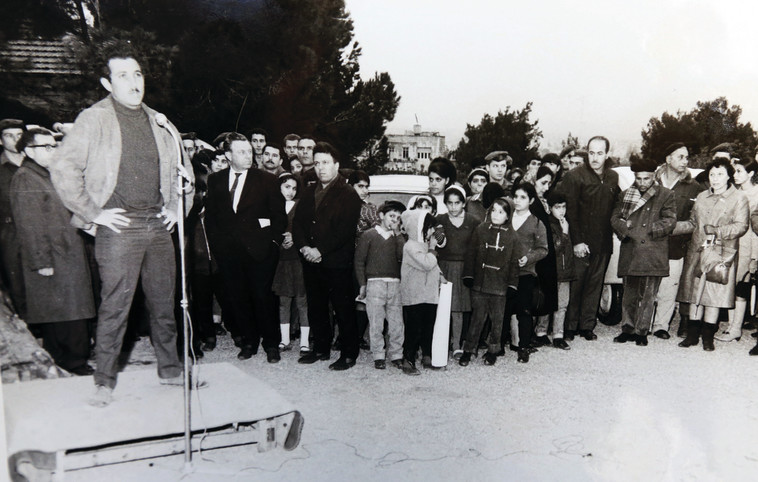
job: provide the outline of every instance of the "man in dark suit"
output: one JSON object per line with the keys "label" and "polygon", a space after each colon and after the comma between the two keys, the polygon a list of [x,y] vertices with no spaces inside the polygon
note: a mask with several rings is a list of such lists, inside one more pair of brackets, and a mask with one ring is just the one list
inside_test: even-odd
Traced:
{"label": "man in dark suit", "polygon": [[359,351],[353,288],[353,264],[356,228],[361,208],[361,201],[357,194],[339,173],[339,155],[334,147],[324,142],[318,142],[313,150],[314,168],[318,182],[306,188],[296,210],[293,222],[293,240],[303,258],[303,269],[308,305],[308,316],[314,339],[314,350],[299,359],[299,363],[311,364],[319,360],[329,360],[332,334],[329,318],[329,301],[334,309],[341,342],[341,354],[338,360],[329,366],[334,370],[346,370],[354,365]]}
{"label": "man in dark suit", "polygon": [[279,248],[287,223],[283,197],[280,192],[276,177],[255,167],[251,169],[253,162],[253,148],[244,135],[233,133],[228,136],[224,146],[230,167],[209,176],[206,206],[206,223],[208,238],[212,252],[217,257],[227,296],[242,336],[242,346],[238,358],[245,361],[257,353],[258,345],[261,340],[269,363],[277,363],[280,359],[278,345],[280,341],[280,332],[274,309],[274,300],[271,287],[278,260]]}

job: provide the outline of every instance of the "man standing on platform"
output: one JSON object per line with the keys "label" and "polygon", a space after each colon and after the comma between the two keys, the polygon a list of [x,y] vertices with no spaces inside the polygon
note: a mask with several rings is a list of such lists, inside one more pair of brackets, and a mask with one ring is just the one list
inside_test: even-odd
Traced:
{"label": "man standing on platform", "polygon": [[[157,112],[142,103],[144,92],[143,72],[130,43],[116,42],[104,47],[101,83],[110,95],[82,112],[77,118],[51,168],[52,181],[65,206],[74,213],[74,224],[95,234],[95,252],[102,282],[96,337],[96,393],[90,400],[92,406],[103,407],[111,403],[118,372],[117,363],[136,286],[140,279],[150,317],[151,334],[161,384],[183,386],[182,366],[177,355],[177,331],[174,309],[176,270],[174,247],[170,233],[179,218],[178,212],[179,192],[177,180],[178,162],[183,156],[168,130],[178,133],[172,124],[161,127],[156,119]],[[190,204],[193,197],[190,192],[184,197]]]}

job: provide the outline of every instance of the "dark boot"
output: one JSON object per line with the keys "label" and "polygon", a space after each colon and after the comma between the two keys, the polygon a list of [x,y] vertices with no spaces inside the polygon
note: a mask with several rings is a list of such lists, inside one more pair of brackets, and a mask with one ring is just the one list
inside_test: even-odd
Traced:
{"label": "dark boot", "polygon": [[697,345],[699,341],[700,333],[701,326],[702,322],[701,320],[689,320],[687,327],[687,333],[686,338],[682,341],[677,345],[684,348]]}
{"label": "dark boot", "polygon": [[703,347],[704,351],[714,351],[714,335],[718,328],[718,324],[714,324],[708,323],[703,322],[701,327]]}
{"label": "dark boot", "polygon": [[680,320],[679,325],[677,331],[677,336],[681,338],[683,338],[686,334],[689,321],[689,316],[686,314],[682,313],[680,316]]}
{"label": "dark boot", "polygon": [[749,355],[753,356],[757,356],[758,354],[758,343],[749,351]]}

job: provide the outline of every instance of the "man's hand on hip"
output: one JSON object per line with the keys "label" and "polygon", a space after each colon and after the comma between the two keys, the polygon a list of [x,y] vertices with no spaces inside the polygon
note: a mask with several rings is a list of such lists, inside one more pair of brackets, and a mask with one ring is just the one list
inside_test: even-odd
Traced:
{"label": "man's hand on hip", "polygon": [[167,210],[164,206],[161,211],[158,215],[159,218],[163,218],[163,223],[168,231],[171,231],[176,223],[178,222],[178,217],[176,212]]}
{"label": "man's hand on hip", "polygon": [[125,210],[121,208],[104,209],[93,221],[94,223],[100,225],[105,226],[117,233],[122,232],[117,228],[120,226],[127,226],[131,223],[127,217],[122,215]]}

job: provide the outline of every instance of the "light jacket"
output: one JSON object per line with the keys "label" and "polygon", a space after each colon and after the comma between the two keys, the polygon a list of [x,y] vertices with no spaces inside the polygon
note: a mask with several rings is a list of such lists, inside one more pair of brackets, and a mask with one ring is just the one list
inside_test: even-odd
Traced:
{"label": "light jacket", "polygon": [[[113,193],[117,183],[121,156],[121,131],[113,103],[112,96],[108,96],[80,113],[71,130],[65,137],[62,146],[50,168],[52,182],[66,208],[75,213],[71,223],[76,227],[85,229],[91,226],[92,221],[103,212],[103,207]],[[178,204],[178,192],[177,173],[180,156],[187,172],[194,182],[192,168],[182,149],[178,148],[167,128],[178,134],[176,129],[170,122],[166,128],[159,127],[155,119],[156,111],[142,103],[143,110],[147,113],[156,142],[160,163],[160,191],[163,198],[163,207],[168,211],[176,212]],[[191,189],[185,197],[185,213],[189,212],[193,198]]]}
{"label": "light jacket", "polygon": [[401,267],[401,282],[400,287],[403,306],[425,303],[437,305],[439,297],[439,288],[442,278],[442,274],[438,265],[435,252],[429,249],[423,235],[423,220],[427,210],[407,210],[400,216],[409,238],[403,248],[403,257]]}

